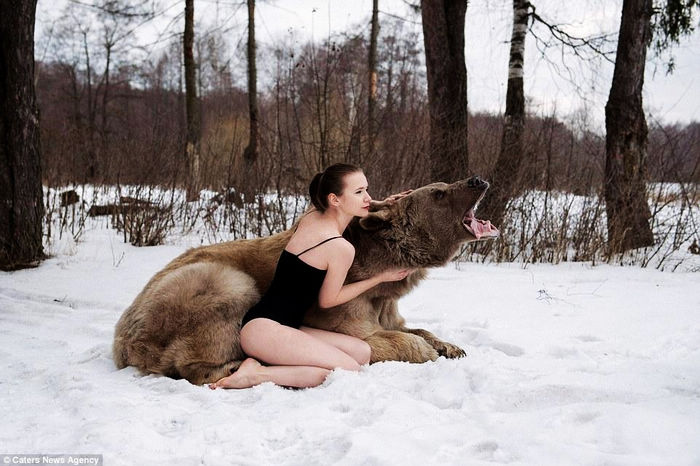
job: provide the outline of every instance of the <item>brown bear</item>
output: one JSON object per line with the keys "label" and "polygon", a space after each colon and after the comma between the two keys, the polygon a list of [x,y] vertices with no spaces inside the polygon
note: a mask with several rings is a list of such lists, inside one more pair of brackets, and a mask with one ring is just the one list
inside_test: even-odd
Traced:
{"label": "brown bear", "polygon": [[[292,234],[292,229],[268,237],[250,240],[239,240],[191,249],[176,258],[152,278],[117,322],[112,356],[117,367],[136,366],[142,373],[155,373],[177,378],[184,378],[194,384],[213,382],[235,371],[245,358],[239,343],[239,334],[242,317],[268,287],[274,273],[277,260]],[[306,313],[304,325],[352,335],[365,340],[372,348],[371,362],[390,360],[425,362],[442,356],[453,358],[464,356],[464,351],[451,343],[444,342],[426,330],[407,328],[398,310],[397,301],[427,276],[426,268],[444,266],[465,242],[496,237],[499,231],[488,222],[475,218],[474,210],[490,185],[476,177],[450,184],[435,183],[424,186],[395,201],[373,203],[369,216],[352,221],[343,235],[355,246],[355,257],[345,282],[361,281],[387,269],[411,268],[416,270],[402,281],[382,283],[347,303],[330,309],[312,308]]]}

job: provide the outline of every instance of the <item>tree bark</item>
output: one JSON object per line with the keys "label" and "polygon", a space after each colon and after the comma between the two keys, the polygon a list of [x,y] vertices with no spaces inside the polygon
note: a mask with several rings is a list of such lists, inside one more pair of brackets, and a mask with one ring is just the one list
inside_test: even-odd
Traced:
{"label": "tree bark", "polygon": [[508,74],[506,102],[500,151],[494,170],[490,175],[491,187],[486,198],[482,202],[479,209],[482,216],[490,220],[494,225],[500,225],[504,217],[506,204],[510,198],[517,194],[520,188],[519,175],[523,157],[523,138],[525,118],[525,102],[523,85],[525,40],[527,32],[530,3],[526,0],[513,0],[513,21]]}
{"label": "tree bark", "polygon": [[257,87],[256,50],[254,13],[255,7],[255,0],[247,0],[248,14],[248,41],[247,48],[248,82],[249,126],[249,139],[247,147],[245,148],[243,156],[245,168],[245,176],[244,180],[246,184],[244,188],[245,194],[253,194],[252,185],[254,173],[254,166],[257,160],[258,154],[258,120]]}
{"label": "tree bark", "polygon": [[368,61],[368,152],[369,160],[372,160],[374,156],[374,146],[376,127],[375,129],[376,115],[377,89],[377,42],[379,29],[378,16],[378,0],[373,0],[373,4]]}
{"label": "tree bark", "polygon": [[426,57],[430,122],[430,167],[432,180],[450,182],[465,178],[468,174],[467,75],[464,52],[464,34],[467,0],[430,0],[421,2],[423,32]]}
{"label": "tree bark", "polygon": [[86,64],[86,85],[87,97],[88,127],[86,162],[86,180],[94,181],[98,172],[97,163],[98,165],[95,138],[96,126],[95,120],[96,116],[97,97],[96,92],[93,100],[93,87],[90,54],[88,44],[87,31],[83,30],[82,33]]}
{"label": "tree bark", "polygon": [[0,41],[3,45],[0,49],[0,169],[0,270],[11,270],[38,265],[39,261],[44,257],[42,245],[42,220],[44,211],[42,189],[38,112],[34,84],[34,35],[36,0],[0,0],[0,11],[6,12],[0,16]]}
{"label": "tree bark", "polygon": [[624,0],[613,79],[608,101],[605,108],[606,120],[606,144],[605,191],[609,252],[616,253],[653,244],[654,239],[648,220],[651,216],[646,197],[647,126],[643,109],[642,100],[646,53],[651,37],[652,0]]}
{"label": "tree bark", "polygon": [[186,116],[187,122],[185,153],[188,168],[187,201],[196,200],[199,192],[200,162],[200,133],[201,129],[196,80],[196,67],[193,50],[194,36],[194,0],[185,0],[185,22],[183,46],[184,51]]}
{"label": "tree bark", "polygon": [[114,45],[110,38],[104,45],[105,47],[106,59],[104,73],[104,85],[105,85],[102,98],[102,107],[101,150],[101,155],[106,153],[108,126],[108,111],[110,84],[111,61],[112,51]]}

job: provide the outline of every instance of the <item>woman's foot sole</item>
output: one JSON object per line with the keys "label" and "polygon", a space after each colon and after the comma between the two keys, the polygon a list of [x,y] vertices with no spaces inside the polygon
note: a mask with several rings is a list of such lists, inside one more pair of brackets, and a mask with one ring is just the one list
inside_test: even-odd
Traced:
{"label": "woman's foot sole", "polygon": [[262,366],[259,362],[252,358],[247,358],[240,366],[237,371],[230,375],[221,379],[214,383],[209,385],[210,389],[222,388],[231,389],[237,389],[248,388],[257,385],[261,382],[259,375],[260,370]]}

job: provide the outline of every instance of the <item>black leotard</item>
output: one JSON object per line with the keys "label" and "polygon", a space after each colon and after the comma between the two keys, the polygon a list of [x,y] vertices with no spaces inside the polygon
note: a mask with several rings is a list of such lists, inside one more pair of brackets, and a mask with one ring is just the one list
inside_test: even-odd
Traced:
{"label": "black leotard", "polygon": [[320,245],[343,236],[337,236],[325,240],[295,255],[284,249],[279,258],[274,276],[269,288],[257,304],[250,308],[243,318],[241,326],[253,319],[262,317],[274,320],[281,324],[296,328],[301,326],[305,312],[318,298],[319,292],[327,271],[316,268],[301,260],[299,256]]}

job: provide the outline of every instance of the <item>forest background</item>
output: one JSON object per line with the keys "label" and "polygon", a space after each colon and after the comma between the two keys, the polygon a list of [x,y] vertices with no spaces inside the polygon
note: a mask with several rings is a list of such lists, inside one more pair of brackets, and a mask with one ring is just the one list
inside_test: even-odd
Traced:
{"label": "forest background", "polygon": [[[429,102],[420,12],[408,1],[379,2],[375,89],[368,82],[372,2],[358,2],[349,8],[336,2],[258,2],[256,155],[254,170],[245,164],[251,131],[248,50],[250,28],[246,2],[197,1],[193,45],[196,74],[196,109],[199,114],[197,179],[194,187],[186,148],[188,133],[182,2],[143,2],[112,0],[98,3],[68,2],[61,7],[38,4],[35,83],[40,116],[42,171],[46,207],[45,236],[81,235],[87,215],[96,215],[100,187],[118,194],[112,206],[103,206],[127,241],[141,245],[160,244],[175,227],[208,229],[216,239],[258,236],[285,229],[304,207],[303,201],[288,203],[289,196],[303,196],[310,176],[331,163],[345,161],[361,165],[369,176],[375,198],[431,182]],[[505,235],[493,246],[472,246],[464,250],[463,258],[528,261],[603,260],[664,267],[677,251],[698,246],[697,185],[700,180],[700,126],[692,70],[698,68],[697,33],[682,40],[679,47],[649,57],[645,98],[649,131],[646,167],[654,244],[625,256],[613,255],[606,235],[604,202],[606,150],[603,107],[610,86],[622,2],[591,2],[584,5],[557,7],[550,2],[534,8],[542,21],[529,20],[524,70],[526,109],[521,167],[517,176],[507,181],[515,187],[499,226]],[[501,149],[512,10],[511,2],[485,2],[467,9],[466,51],[469,77],[469,172],[491,179]],[[184,187],[197,192],[189,204],[176,202],[176,191]],[[62,192],[67,185],[84,187],[76,205]],[[376,110],[369,118],[369,91],[375,94]],[[285,16],[302,20],[284,29]],[[335,10],[340,12],[340,31],[333,26]]]}

